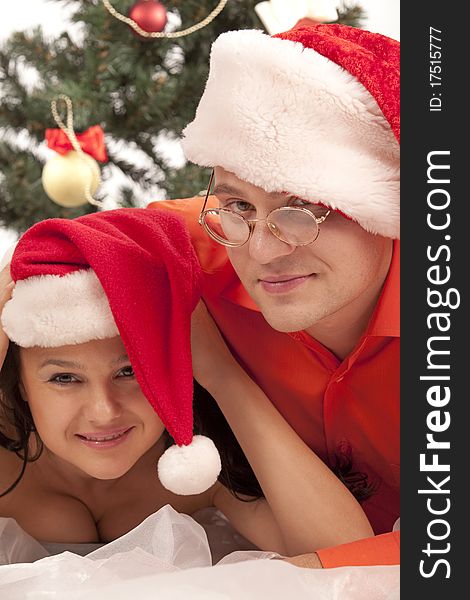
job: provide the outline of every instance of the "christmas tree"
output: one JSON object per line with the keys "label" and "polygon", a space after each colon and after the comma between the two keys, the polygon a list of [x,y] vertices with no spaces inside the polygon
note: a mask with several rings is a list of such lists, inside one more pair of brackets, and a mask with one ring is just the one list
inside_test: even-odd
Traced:
{"label": "christmas tree", "polygon": [[[62,93],[70,97],[73,103],[74,130],[77,134],[98,123],[104,130],[109,161],[101,169],[102,182],[109,182],[118,169],[130,179],[112,187],[112,200],[119,206],[140,206],[155,198],[153,191],[159,187],[161,197],[192,197],[207,185],[207,171],[190,164],[175,165],[163,150],[173,140],[177,141],[185,125],[192,120],[207,77],[210,46],[218,35],[229,30],[251,28],[264,29],[254,9],[259,0],[229,0],[221,13],[208,24],[194,33],[179,38],[143,39],[107,10],[101,0],[58,0],[74,9],[73,19],[81,28],[81,40],[77,41],[65,32],[53,40],[46,40],[40,27],[29,33],[17,32],[8,39],[0,50],[0,224],[21,232],[39,220],[52,217],[71,218],[97,209],[89,204],[73,208],[58,206],[46,194],[40,181],[45,159],[38,152],[38,146],[43,143],[46,128],[58,128],[51,115],[51,100]],[[217,0],[202,2],[198,0],[168,0],[164,4],[178,31],[204,20],[218,4]],[[339,22],[359,26],[364,15],[359,6],[343,5],[339,11]],[[136,0],[112,0],[111,5],[125,16]],[[25,85],[22,75],[25,67],[36,70],[37,82],[33,87]],[[137,197],[132,182],[148,193],[145,203]],[[100,187],[95,196],[98,200],[103,193]],[[131,159],[123,148],[133,150]],[[21,148],[18,144],[19,139],[27,140]]]}

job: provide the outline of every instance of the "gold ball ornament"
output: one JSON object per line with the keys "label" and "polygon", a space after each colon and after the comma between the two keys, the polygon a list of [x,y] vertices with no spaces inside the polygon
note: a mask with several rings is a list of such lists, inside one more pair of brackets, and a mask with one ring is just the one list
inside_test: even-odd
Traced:
{"label": "gold ball ornament", "polygon": [[73,150],[64,155],[58,155],[48,160],[43,169],[42,176],[42,183],[45,191],[51,200],[61,206],[68,207],[75,207],[88,203],[86,191],[93,196],[100,183],[100,169],[95,159],[87,154]]}

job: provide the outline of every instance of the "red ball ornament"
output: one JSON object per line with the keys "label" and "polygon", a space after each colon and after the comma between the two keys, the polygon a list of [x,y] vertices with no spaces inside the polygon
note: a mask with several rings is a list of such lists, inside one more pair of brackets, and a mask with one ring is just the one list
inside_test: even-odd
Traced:
{"label": "red ball ornament", "polygon": [[[128,13],[128,17],[132,19],[142,29],[147,32],[161,32],[165,28],[167,21],[167,12],[165,7],[159,2],[155,0],[137,0]],[[133,29],[131,28],[135,34],[144,39],[151,39],[140,35]]]}

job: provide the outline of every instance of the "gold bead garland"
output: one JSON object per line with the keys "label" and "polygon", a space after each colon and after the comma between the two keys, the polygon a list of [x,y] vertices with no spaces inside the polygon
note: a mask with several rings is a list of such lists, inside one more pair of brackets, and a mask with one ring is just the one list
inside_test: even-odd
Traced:
{"label": "gold bead garland", "polygon": [[132,19],[121,14],[114,8],[109,0],[102,0],[103,4],[112,16],[130,26],[137,33],[142,37],[155,38],[180,38],[191,34],[203,28],[213,21],[220,13],[224,8],[228,0],[220,0],[217,6],[211,11],[207,17],[198,23],[192,26],[182,30],[173,32],[148,32],[144,30]]}

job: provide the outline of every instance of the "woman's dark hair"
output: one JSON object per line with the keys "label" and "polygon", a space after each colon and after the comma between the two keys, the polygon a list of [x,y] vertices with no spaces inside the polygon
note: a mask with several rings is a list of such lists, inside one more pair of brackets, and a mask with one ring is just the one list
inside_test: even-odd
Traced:
{"label": "woman's dark hair", "polygon": [[214,443],[220,455],[222,467],[218,480],[232,492],[234,496],[240,499],[239,494],[247,495],[255,499],[264,496],[262,489],[247,459],[226,419],[212,396],[194,379],[194,401],[193,405],[194,417],[194,432],[209,437]]}
{"label": "woman's dark hair", "polygon": [[[23,476],[28,463],[38,459],[42,452],[43,446],[35,428],[34,421],[29,408],[29,404],[23,400],[20,390],[19,348],[14,343],[10,343],[3,365],[0,370],[0,445],[17,455],[22,461],[22,467],[18,477],[5,491],[0,490],[0,497],[4,496],[13,490],[18,484]],[[34,454],[30,455],[30,443],[31,435],[35,436],[36,450]]]}

